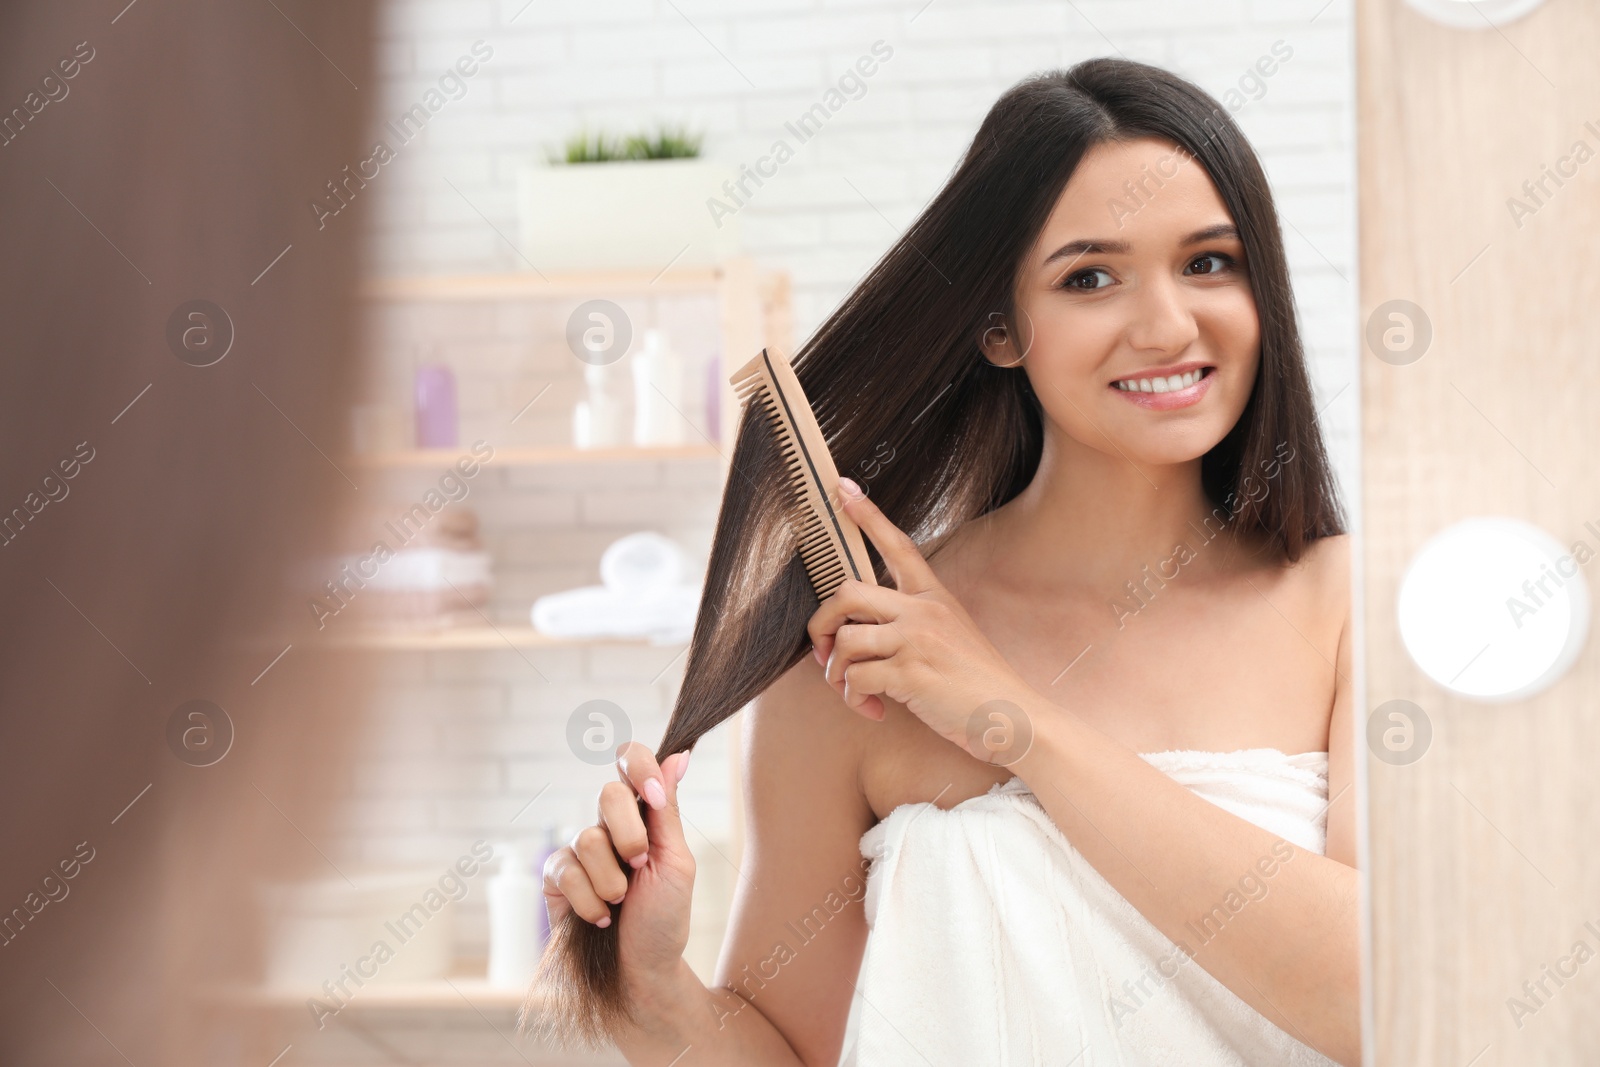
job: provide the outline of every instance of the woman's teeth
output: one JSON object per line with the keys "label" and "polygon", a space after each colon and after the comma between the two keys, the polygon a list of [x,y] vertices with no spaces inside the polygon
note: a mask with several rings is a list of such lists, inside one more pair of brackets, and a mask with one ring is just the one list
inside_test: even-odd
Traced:
{"label": "woman's teeth", "polygon": [[1133,380],[1119,380],[1113,384],[1121,390],[1159,393],[1179,390],[1195,384],[1211,368],[1202,368],[1180,375],[1175,375],[1163,378],[1148,378]]}

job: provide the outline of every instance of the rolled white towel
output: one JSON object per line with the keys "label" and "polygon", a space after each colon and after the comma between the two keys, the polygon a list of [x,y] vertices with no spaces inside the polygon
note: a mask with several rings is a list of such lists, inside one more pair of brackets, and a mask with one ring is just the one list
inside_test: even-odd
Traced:
{"label": "rolled white towel", "polygon": [[641,531],[620,538],[607,547],[600,560],[600,572],[603,585],[614,590],[629,592],[663,589],[683,585],[688,577],[689,562],[684,552],[674,541],[655,531]]}

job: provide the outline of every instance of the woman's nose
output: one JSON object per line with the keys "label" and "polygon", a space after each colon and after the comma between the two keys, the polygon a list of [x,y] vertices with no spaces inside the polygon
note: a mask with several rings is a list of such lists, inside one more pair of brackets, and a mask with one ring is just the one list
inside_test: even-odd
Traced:
{"label": "woman's nose", "polygon": [[1179,286],[1170,279],[1162,277],[1138,283],[1136,295],[1130,306],[1131,319],[1127,328],[1128,341],[1136,349],[1176,353],[1188,347],[1198,337],[1198,326],[1193,312]]}

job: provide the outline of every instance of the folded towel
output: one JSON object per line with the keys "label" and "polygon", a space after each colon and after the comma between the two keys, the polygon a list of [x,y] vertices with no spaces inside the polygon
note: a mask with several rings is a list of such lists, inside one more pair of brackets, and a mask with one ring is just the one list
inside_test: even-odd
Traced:
{"label": "folded towel", "polygon": [[531,609],[532,624],[537,631],[553,636],[576,638],[597,637],[646,638],[656,644],[677,644],[689,642],[700,599],[700,586],[686,583],[689,561],[681,548],[667,537],[649,530],[624,536],[607,547],[599,563],[603,585],[582,587],[537,598]]}
{"label": "folded towel", "polygon": [[[1195,1067],[1330,1067],[1334,1062],[1282,1030],[1211,976],[1122,897],[1074,847],[1021,779],[1014,777],[945,811],[928,802],[898,806],[860,838],[860,853],[871,862],[864,901],[869,937],[849,1021],[841,1067],[923,1067],[1058,1064],[1092,1067],[1148,1065]],[[1145,759],[1199,795],[1309,851],[1324,852],[1327,802],[1326,753],[1285,754],[1272,748],[1228,752],[1182,751],[1142,754]],[[1271,878],[1255,870],[1241,873],[1240,889],[1196,921],[1187,946],[1194,951],[1270,887]]]}
{"label": "folded towel", "polygon": [[682,586],[628,593],[601,586],[588,586],[540,597],[534,602],[531,613],[533,628],[550,636],[646,638],[657,645],[685,643],[690,639],[701,590],[694,586]]}

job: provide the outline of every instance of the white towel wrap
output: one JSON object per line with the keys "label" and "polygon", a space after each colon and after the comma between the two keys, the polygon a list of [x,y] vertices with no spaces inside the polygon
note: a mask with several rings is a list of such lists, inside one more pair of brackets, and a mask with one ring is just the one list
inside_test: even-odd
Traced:
{"label": "white towel wrap", "polygon": [[[1121,896],[1070,843],[1022,780],[1014,777],[946,810],[925,802],[898,806],[860,838],[860,855],[871,862],[863,904],[870,931],[840,1067],[975,1067],[986,1064],[1097,1067],[1282,1065],[1328,1067],[1334,1062],[1280,1029],[1200,967]],[[1141,754],[1143,758],[1202,797],[1306,850],[1325,853],[1328,755],[1259,748],[1229,752],[1175,751]],[[1192,950],[1271,887],[1271,876],[1241,871],[1241,892],[1221,901],[1209,928],[1196,915]]]}

